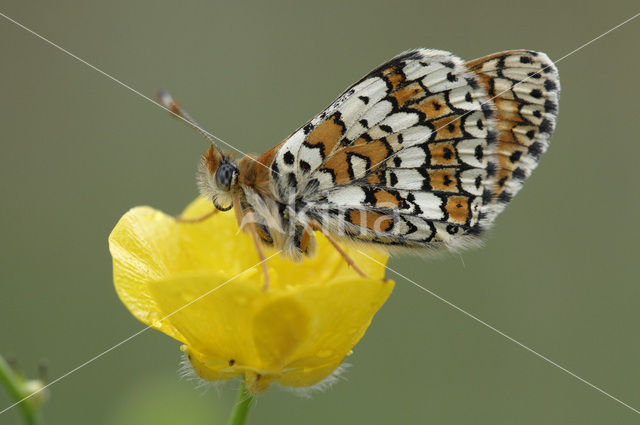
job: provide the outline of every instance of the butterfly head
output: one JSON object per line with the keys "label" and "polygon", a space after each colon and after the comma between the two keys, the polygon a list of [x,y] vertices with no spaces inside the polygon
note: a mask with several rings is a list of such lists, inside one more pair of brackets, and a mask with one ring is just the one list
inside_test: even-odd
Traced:
{"label": "butterfly head", "polygon": [[210,200],[218,210],[227,211],[233,207],[233,199],[238,186],[238,169],[234,160],[230,157],[222,153],[212,145],[202,157],[198,171],[198,183],[200,192],[202,196]]}

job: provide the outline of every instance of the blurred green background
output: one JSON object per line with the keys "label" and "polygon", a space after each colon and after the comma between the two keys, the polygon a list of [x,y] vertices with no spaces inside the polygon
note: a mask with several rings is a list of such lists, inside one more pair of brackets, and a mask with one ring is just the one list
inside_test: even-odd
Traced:
{"label": "blurred green background", "polygon": [[[406,49],[421,46],[450,50],[466,60],[514,47],[541,50],[555,60],[638,12],[638,1],[536,2],[491,1],[309,2],[109,2],[4,0],[0,10],[150,97],[159,86],[169,89],[206,129],[243,150],[260,152],[273,146],[335,98],[342,89],[385,60]],[[132,206],[147,204],[175,214],[196,196],[194,169],[206,146],[195,133],[160,109],[0,17],[0,141],[0,235],[0,354],[13,353],[25,371],[34,376],[38,359],[47,358],[52,380],[143,328],[115,297],[106,238],[120,216]],[[638,242],[640,130],[639,18],[559,63],[562,86],[559,123],[550,148],[532,178],[499,219],[484,248],[439,259],[393,258],[390,266],[636,408],[640,408]],[[640,424],[640,416],[394,275],[397,287],[348,361],[352,365],[342,383],[306,401],[276,387],[260,398],[250,417],[250,424]],[[179,344],[163,334],[149,330],[52,386],[44,412],[48,424],[128,424],[223,423],[232,405],[237,383],[207,392],[178,377]],[[19,422],[16,409],[0,416],[0,425]],[[0,410],[11,402],[0,388]]]}

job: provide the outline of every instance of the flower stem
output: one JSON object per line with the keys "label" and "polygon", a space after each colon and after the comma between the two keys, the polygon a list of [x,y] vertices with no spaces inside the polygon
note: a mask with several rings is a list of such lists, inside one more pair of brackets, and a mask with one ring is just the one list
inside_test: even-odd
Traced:
{"label": "flower stem", "polygon": [[25,424],[30,425],[38,425],[39,423],[38,413],[32,403],[28,400],[21,401],[28,395],[24,392],[24,378],[15,372],[0,354],[0,382],[6,387],[9,394],[14,401],[19,403],[17,406],[21,413]]}
{"label": "flower stem", "polygon": [[228,425],[244,425],[254,400],[254,396],[248,392],[245,385],[244,380],[242,380],[241,386],[234,409],[229,420]]}

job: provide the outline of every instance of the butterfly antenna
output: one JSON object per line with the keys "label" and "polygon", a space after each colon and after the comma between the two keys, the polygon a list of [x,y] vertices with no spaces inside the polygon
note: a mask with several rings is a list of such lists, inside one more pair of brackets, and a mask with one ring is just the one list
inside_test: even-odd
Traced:
{"label": "butterfly antenna", "polygon": [[195,129],[209,142],[219,151],[221,151],[220,149],[211,136],[185,111],[179,105],[168,92],[160,88],[157,92],[156,96],[159,102],[173,115],[183,120]]}

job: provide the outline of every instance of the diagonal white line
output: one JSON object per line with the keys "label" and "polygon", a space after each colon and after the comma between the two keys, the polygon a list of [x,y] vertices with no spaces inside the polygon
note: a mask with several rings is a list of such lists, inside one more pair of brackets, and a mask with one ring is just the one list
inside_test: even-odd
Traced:
{"label": "diagonal white line", "polygon": [[260,265],[281,252],[279,251],[232,277],[228,280],[216,287],[192,300],[188,303],[158,320],[151,325],[149,325],[109,348],[55,379],[36,391],[0,411],[0,415],[51,386],[82,368],[86,366],[146,331],[172,316],[187,307],[226,285],[248,271]]}
{"label": "diagonal white line", "polygon": [[[640,414],[638,410],[625,403],[584,379],[523,344],[499,330],[429,290],[423,287],[407,277],[372,258],[360,251],[364,255],[395,273],[426,292],[487,327],[542,359],[551,364],[603,394],[633,411]],[[49,40],[1,12],[0,15],[11,22],[86,65],[108,78],[159,107],[166,110],[193,126],[189,121],[173,112],[119,80],[80,58],[67,50]],[[0,412],[2,414],[16,405],[36,394],[92,362],[150,328],[150,325],[131,336],[51,382],[38,391],[11,405]],[[639,16],[640,12],[631,17],[553,62],[555,64],[568,57]],[[167,316],[154,323],[154,325],[176,313],[183,308],[221,287],[245,272],[236,275],[236,276]],[[216,140],[244,155],[248,155],[212,134],[194,126],[197,130],[201,130]],[[251,267],[253,268],[277,254],[277,253]],[[267,168],[271,168],[251,157],[254,161]]]}
{"label": "diagonal white line", "polygon": [[595,385],[548,358],[491,325],[472,314],[461,308],[430,290],[422,286],[413,280],[406,276],[380,262],[360,250],[360,253],[378,264],[383,266],[390,271],[406,280],[415,286],[424,291],[453,308],[497,333],[512,342],[516,344],[538,357],[550,364],[558,368],[587,385],[608,397],[638,414],[640,414],[640,411],[617,398]]}
{"label": "diagonal white line", "polygon": [[54,47],[94,70],[107,78],[122,86],[158,107],[170,113],[176,117],[182,120],[197,130],[202,132],[219,142],[247,157],[266,168],[270,169],[270,167],[264,164],[220,138],[208,132],[162,105],[151,98],[143,94],[125,83],[93,65],[34,31],[3,13],[1,11],[0,15],[12,23],[32,34]]}
{"label": "diagonal white line", "polygon": [[[552,65],[555,65],[561,61],[586,47],[601,38],[636,18],[640,16],[640,12],[631,17],[610,29],[566,54],[555,61],[551,61]],[[513,85],[513,86],[501,92],[480,104],[482,106],[488,103],[517,86],[526,82],[533,78],[533,75],[531,75]],[[458,121],[468,115],[477,111],[469,111],[462,114],[448,123],[430,132],[429,136],[443,129],[452,123]],[[390,160],[399,154],[400,150],[380,161],[367,169],[366,172],[373,170],[379,165]],[[552,66],[549,65],[543,68],[542,68],[540,72],[544,72]]]}

